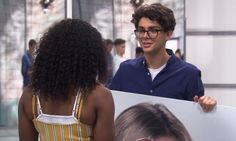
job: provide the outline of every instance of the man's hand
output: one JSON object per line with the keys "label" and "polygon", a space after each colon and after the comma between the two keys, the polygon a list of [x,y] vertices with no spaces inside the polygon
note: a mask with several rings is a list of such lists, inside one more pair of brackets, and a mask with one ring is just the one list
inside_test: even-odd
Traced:
{"label": "man's hand", "polygon": [[217,101],[209,96],[204,96],[200,97],[196,96],[193,98],[194,101],[200,104],[204,112],[208,112],[212,111],[215,106],[216,106],[217,102]]}

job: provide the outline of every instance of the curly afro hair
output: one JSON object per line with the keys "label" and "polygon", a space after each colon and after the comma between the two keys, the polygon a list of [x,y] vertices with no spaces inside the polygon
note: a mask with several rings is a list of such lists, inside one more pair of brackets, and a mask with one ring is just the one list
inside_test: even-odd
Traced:
{"label": "curly afro hair", "polygon": [[88,23],[78,19],[65,19],[54,25],[46,32],[40,40],[39,48],[37,52],[37,56],[35,60],[32,76],[32,85],[34,92],[46,99],[48,98],[53,99],[62,99],[67,100],[71,90],[80,91],[86,95],[93,90],[98,83],[98,81],[103,82],[106,78],[106,70],[107,66],[105,58],[105,51],[103,47],[103,41],[100,33],[93,27]]}
{"label": "curly afro hair", "polygon": [[136,29],[138,26],[140,19],[144,17],[148,18],[153,21],[155,21],[160,24],[162,28],[163,28],[165,32],[169,31],[173,31],[175,27],[176,23],[174,15],[172,10],[164,6],[159,3],[155,3],[150,5],[145,5],[141,6],[137,9],[135,11],[133,15],[132,14],[132,18],[131,22],[134,23]]}

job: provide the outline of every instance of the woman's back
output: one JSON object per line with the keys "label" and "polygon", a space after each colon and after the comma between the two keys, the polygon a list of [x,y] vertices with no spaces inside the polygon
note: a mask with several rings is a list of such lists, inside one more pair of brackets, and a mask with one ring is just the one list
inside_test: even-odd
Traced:
{"label": "woman's back", "polygon": [[[97,119],[99,115],[96,114],[101,111],[97,111],[101,108],[100,107],[106,108],[106,112],[102,114],[105,118],[106,116],[110,117],[110,131],[112,136],[113,132],[113,126],[112,114],[114,114],[114,106],[115,105],[111,106],[112,98],[110,91],[102,86],[97,86],[95,90],[85,98],[82,94],[73,95],[66,101],[54,101],[41,99],[39,96],[33,94],[30,87],[26,88],[21,98],[19,111],[25,112],[27,117],[33,122],[34,130],[31,130],[35,133],[31,134],[35,135],[39,134],[41,141],[49,140],[49,139],[54,141],[69,140],[73,139],[75,141],[92,141],[97,135],[93,133],[95,132],[97,127],[105,122],[109,121],[109,118],[103,119]],[[108,130],[101,129],[99,134],[107,134]],[[27,133],[27,140],[33,137],[35,138],[31,140],[37,139],[33,136]],[[29,131],[24,130],[24,132],[29,133]],[[22,122],[19,124],[27,124]],[[105,133],[100,132],[102,131]]]}
{"label": "woman's back", "polygon": [[[55,111],[61,111],[59,110],[55,110],[55,106],[56,107],[59,109],[64,109],[64,107],[68,107],[68,109],[72,109],[69,106],[71,106],[71,102],[59,104],[59,105],[63,105],[62,108],[57,107],[58,106],[53,104],[57,103],[61,103],[59,102],[50,101],[48,102],[44,101],[45,105],[44,107],[45,111],[48,110],[50,114],[47,114],[43,112],[44,110],[42,109],[38,94],[37,96],[33,95],[32,102],[32,109],[34,117],[33,121],[34,125],[40,136],[41,141],[46,141],[48,137],[49,138],[58,141],[65,140],[84,141],[88,141],[93,140],[93,126],[82,122],[80,120],[81,113],[83,106],[84,97],[78,92],[76,96],[74,98],[73,96],[74,100],[73,108],[70,115],[64,114],[64,113],[60,114]],[[69,111],[65,109],[65,113]],[[36,115],[37,112],[37,117]]]}

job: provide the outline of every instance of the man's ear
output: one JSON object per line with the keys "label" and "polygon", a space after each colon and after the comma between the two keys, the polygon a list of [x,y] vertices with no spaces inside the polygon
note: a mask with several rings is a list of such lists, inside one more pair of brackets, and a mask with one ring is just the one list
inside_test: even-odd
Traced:
{"label": "man's ear", "polygon": [[166,40],[172,39],[171,38],[173,34],[173,31],[167,31],[166,34]]}

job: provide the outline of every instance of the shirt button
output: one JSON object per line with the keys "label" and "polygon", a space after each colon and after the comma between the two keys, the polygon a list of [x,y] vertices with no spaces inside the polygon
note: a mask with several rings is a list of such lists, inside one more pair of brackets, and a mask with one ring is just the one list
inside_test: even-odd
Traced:
{"label": "shirt button", "polygon": [[150,90],[150,93],[153,93],[153,90]]}
{"label": "shirt button", "polygon": [[147,75],[150,75],[150,73],[147,73]]}

